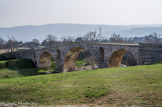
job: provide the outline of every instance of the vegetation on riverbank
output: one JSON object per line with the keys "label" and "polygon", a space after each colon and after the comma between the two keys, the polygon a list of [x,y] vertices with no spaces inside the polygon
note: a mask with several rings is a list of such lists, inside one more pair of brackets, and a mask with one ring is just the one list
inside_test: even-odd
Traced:
{"label": "vegetation on riverbank", "polygon": [[0,79],[3,78],[9,78],[18,77],[29,76],[43,74],[49,72],[53,72],[56,66],[56,65],[52,60],[51,63],[51,68],[45,69],[40,69],[36,68],[35,64],[30,60],[26,59],[16,59],[12,60],[8,60],[0,61]]}

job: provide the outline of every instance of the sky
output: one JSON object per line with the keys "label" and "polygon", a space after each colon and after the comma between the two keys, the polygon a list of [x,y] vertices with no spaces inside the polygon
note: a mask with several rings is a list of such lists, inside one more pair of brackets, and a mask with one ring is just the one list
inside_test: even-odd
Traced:
{"label": "sky", "polygon": [[30,25],[55,24],[53,23],[66,23],[87,24],[96,24],[117,25],[130,25],[151,24],[162,24],[162,0],[0,0],[0,27],[9,27],[13,26]]}

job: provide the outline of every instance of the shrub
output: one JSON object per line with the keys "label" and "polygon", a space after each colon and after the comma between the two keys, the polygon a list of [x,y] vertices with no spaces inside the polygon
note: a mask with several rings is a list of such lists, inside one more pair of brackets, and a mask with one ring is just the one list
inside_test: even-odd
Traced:
{"label": "shrub", "polygon": [[78,67],[82,67],[83,66],[85,62],[83,61],[76,61],[76,66]]}
{"label": "shrub", "polygon": [[5,63],[6,67],[11,69],[22,68],[35,68],[35,65],[33,61],[29,59],[17,59],[19,60],[15,60],[9,61]]}
{"label": "shrub", "polygon": [[4,63],[0,63],[0,69],[5,68],[6,68],[5,61]]}

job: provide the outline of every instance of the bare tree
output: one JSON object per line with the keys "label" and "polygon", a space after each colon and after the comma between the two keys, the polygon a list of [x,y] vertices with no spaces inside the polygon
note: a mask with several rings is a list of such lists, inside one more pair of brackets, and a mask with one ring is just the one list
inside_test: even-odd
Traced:
{"label": "bare tree", "polygon": [[155,32],[154,32],[150,34],[145,36],[144,41],[144,42],[149,43],[156,43],[160,42],[160,35],[161,37],[160,33],[159,35]]}
{"label": "bare tree", "polygon": [[5,41],[1,36],[0,38],[0,47],[1,49],[4,48]]}
{"label": "bare tree", "polygon": [[37,39],[33,39],[32,42],[39,44],[40,44],[40,41]]}
{"label": "bare tree", "polygon": [[75,42],[83,42],[83,40],[84,42],[83,37],[77,37],[75,40]]}
{"label": "bare tree", "polygon": [[61,38],[63,42],[74,42],[75,40],[75,38],[74,37],[66,36],[67,37],[64,36]]}
{"label": "bare tree", "polygon": [[53,44],[57,41],[57,37],[50,34],[48,35],[47,36],[46,40],[47,42],[49,47],[51,48]]}
{"label": "bare tree", "polygon": [[34,49],[36,49],[34,48],[40,45],[40,41],[37,39],[33,39],[32,42],[30,42],[32,46],[31,48]]}
{"label": "bare tree", "polygon": [[11,52],[13,52],[15,47],[15,42],[16,40],[14,36],[10,37],[12,38],[8,37],[9,39],[7,43],[8,44],[8,48],[10,48]]}
{"label": "bare tree", "polygon": [[93,32],[89,32],[83,37],[84,41],[92,41],[90,42],[100,41],[101,39],[101,35],[99,33],[98,35],[96,31]]}
{"label": "bare tree", "polygon": [[123,43],[124,41],[124,40],[121,36],[120,38],[120,34],[117,34],[115,32],[109,40],[110,42],[119,43]]}

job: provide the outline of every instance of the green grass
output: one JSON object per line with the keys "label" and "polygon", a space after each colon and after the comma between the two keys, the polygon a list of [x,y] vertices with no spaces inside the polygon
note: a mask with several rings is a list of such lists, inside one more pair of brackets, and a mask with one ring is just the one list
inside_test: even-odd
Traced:
{"label": "green grass", "polygon": [[0,68],[6,68],[6,67],[5,63],[8,61],[0,61]]}
{"label": "green grass", "polygon": [[41,75],[22,77],[10,78],[4,78],[0,79],[0,102],[5,101],[16,102],[20,101],[29,102],[33,102],[37,103],[41,105],[73,105],[87,103],[85,104],[98,105],[114,106],[112,105],[121,106],[134,106],[132,105],[141,106],[162,106],[162,64],[152,64],[154,65],[134,66],[136,67],[119,68],[99,69],[97,70],[62,73],[53,74]]}
{"label": "green grass", "polygon": [[76,63],[76,67],[80,67],[79,68],[83,66],[85,63],[85,61],[81,60],[77,60]]}
{"label": "green grass", "polygon": [[51,67],[54,71],[56,68],[56,64],[52,58],[51,60]]}
{"label": "green grass", "polygon": [[5,78],[21,77],[28,76],[37,75],[42,73],[38,71],[40,70],[36,68],[19,69],[13,69],[3,68],[5,69],[0,69],[0,79]]}

